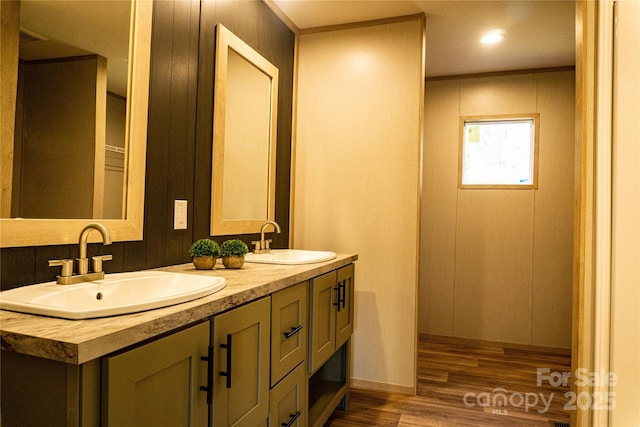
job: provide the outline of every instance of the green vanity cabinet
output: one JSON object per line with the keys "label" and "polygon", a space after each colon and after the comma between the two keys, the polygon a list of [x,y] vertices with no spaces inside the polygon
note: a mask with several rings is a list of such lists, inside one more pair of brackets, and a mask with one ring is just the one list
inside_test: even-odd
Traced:
{"label": "green vanity cabinet", "polygon": [[311,334],[309,352],[309,372],[314,373],[349,339],[353,331],[354,268],[354,264],[350,264],[337,270],[325,274],[312,279],[310,293],[311,306],[310,317]]}
{"label": "green vanity cabinet", "polygon": [[354,295],[354,265],[350,264],[310,280],[310,332],[308,369],[309,373],[308,384],[308,426],[321,427],[338,405],[346,410],[348,406],[348,393],[350,385],[349,365],[350,361],[350,338],[353,331]]}
{"label": "green vanity cabinet", "polygon": [[102,426],[206,426],[208,422],[208,408],[206,392],[199,388],[207,386],[207,362],[200,359],[207,356],[210,332],[209,322],[205,322],[125,352],[102,358],[103,375]]}
{"label": "green vanity cabinet", "polygon": [[212,317],[213,329],[211,342],[213,347],[213,391],[212,418],[214,426],[252,426],[267,425],[269,406],[270,331],[270,296],[258,300]]}
{"label": "green vanity cabinet", "polygon": [[[80,364],[66,363],[3,349],[1,364],[1,425],[102,426],[189,426],[197,427],[256,426],[320,427],[338,405],[346,410],[349,385],[350,339],[353,328],[354,265],[350,263],[329,271],[325,267],[296,284],[285,284],[272,293],[261,292],[252,298],[242,294],[242,306],[230,296],[224,311],[199,312],[189,323],[175,329],[165,328],[156,336],[147,334],[145,339],[89,359]],[[71,325],[56,319],[37,318],[38,322]],[[102,345],[112,336],[104,334]]]}

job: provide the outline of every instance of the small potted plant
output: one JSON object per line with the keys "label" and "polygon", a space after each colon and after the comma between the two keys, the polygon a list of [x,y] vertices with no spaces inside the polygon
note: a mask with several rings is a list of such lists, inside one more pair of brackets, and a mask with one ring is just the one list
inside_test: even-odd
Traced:
{"label": "small potted plant", "polygon": [[200,239],[194,242],[190,248],[189,252],[192,257],[192,261],[196,269],[203,270],[209,269],[209,270],[214,268],[218,257],[220,256],[220,246],[214,241],[206,238],[204,239]]}
{"label": "small potted plant", "polygon": [[234,269],[240,269],[244,264],[244,257],[248,252],[248,247],[244,242],[238,239],[223,241],[221,248],[221,253],[223,264],[225,268]]}

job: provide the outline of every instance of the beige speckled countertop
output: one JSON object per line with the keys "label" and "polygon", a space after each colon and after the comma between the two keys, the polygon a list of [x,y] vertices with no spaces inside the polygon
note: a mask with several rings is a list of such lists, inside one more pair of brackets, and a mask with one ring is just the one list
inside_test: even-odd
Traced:
{"label": "beige speckled countertop", "polygon": [[225,270],[219,261],[215,269],[207,271],[196,270],[191,263],[162,268],[158,270],[186,273],[221,276],[226,278],[226,287],[219,292],[193,301],[154,310],[105,318],[82,320],[69,320],[32,315],[0,310],[1,349],[73,364],[81,364],[143,341],[200,321],[213,315],[354,262],[358,257],[354,254],[339,254],[334,260],[319,263],[300,265],[277,265],[246,263],[241,270]]}

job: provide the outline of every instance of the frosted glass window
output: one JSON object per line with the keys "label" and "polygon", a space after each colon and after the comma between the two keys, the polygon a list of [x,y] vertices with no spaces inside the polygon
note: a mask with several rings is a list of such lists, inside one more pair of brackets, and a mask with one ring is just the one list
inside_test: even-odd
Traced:
{"label": "frosted glass window", "polygon": [[530,117],[486,119],[488,118],[462,118],[460,169],[459,183],[461,187],[476,188],[481,187],[536,188],[537,184],[536,162],[537,144],[537,118],[535,114]]}

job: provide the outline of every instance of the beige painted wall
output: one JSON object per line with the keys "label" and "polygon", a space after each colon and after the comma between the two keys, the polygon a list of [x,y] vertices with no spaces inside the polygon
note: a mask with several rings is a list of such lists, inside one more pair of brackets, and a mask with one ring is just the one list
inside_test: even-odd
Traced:
{"label": "beige painted wall", "polygon": [[637,116],[640,109],[640,84],[638,77],[640,70],[640,1],[623,0],[616,3],[618,21],[614,57],[619,59],[615,62],[614,71],[613,161],[612,226],[611,359],[611,371],[616,373],[618,379],[611,391],[615,393],[616,408],[610,414],[610,426],[640,426],[640,365],[637,360],[640,349],[640,145],[637,138],[640,133],[640,121]]}
{"label": "beige painted wall", "polygon": [[295,248],[332,250],[360,254],[356,265],[352,379],[359,386],[413,392],[416,381],[416,355],[417,327],[416,323],[420,155],[423,96],[423,20],[416,18],[406,21],[302,34],[299,38],[297,116],[293,233]]}
{"label": "beige painted wall", "polygon": [[[571,313],[574,152],[574,71],[552,72],[454,79],[427,82],[425,101],[425,129],[420,274],[419,331],[423,333],[562,348],[571,347]],[[457,188],[459,116],[529,113],[540,113],[539,190],[485,190]]]}

